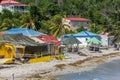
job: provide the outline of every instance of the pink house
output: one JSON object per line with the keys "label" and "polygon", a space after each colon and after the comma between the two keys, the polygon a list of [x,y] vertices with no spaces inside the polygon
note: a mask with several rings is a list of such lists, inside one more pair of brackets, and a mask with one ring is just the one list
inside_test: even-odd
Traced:
{"label": "pink house", "polygon": [[63,20],[63,24],[66,24],[70,26],[71,28],[75,30],[76,29],[82,26],[87,29],[89,29],[90,25],[90,20],[85,18],[64,18]]}
{"label": "pink house", "polygon": [[13,12],[15,11],[26,12],[27,11],[26,7],[27,9],[27,5],[23,4],[19,2],[17,2],[14,0],[2,0],[0,3],[0,13],[3,9],[7,9]]}

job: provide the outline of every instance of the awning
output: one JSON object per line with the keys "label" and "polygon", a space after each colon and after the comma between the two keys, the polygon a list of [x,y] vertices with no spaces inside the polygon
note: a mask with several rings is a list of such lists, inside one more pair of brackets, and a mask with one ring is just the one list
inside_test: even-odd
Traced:
{"label": "awning", "polygon": [[87,40],[88,45],[89,44],[102,44],[102,42],[96,38],[94,37]]}

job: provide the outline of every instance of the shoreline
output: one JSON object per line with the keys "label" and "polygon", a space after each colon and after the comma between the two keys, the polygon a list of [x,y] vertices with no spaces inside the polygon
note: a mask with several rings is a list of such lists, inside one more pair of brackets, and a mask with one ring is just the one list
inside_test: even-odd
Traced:
{"label": "shoreline", "polygon": [[15,65],[2,65],[3,68],[1,69],[0,67],[0,80],[4,78],[6,79],[6,78],[8,79],[12,77],[11,75],[14,74],[15,78],[40,78],[42,80],[42,79],[49,80],[57,80],[54,77],[54,76],[66,74],[71,73],[75,73],[83,71],[90,70],[94,68],[98,65],[106,62],[118,59],[120,59],[120,51],[107,50],[100,53],[89,53],[93,55],[85,56],[80,56],[76,54],[71,54],[71,57],[68,59],[61,61],[53,60],[49,62],[43,62],[32,64]]}
{"label": "shoreline", "polygon": [[[63,72],[60,72],[56,71],[56,73],[54,71],[52,75],[56,75],[54,76],[60,75],[68,74],[80,72],[86,71],[96,68],[98,65],[108,62],[115,60],[119,60],[120,58],[120,54],[118,53],[112,53],[110,54],[109,54],[101,56],[97,56],[89,57],[84,60],[76,61],[78,62],[68,64],[66,65],[62,65],[62,67],[65,72],[61,73]],[[55,74],[57,73],[57,75]],[[68,67],[70,68],[67,68]]]}

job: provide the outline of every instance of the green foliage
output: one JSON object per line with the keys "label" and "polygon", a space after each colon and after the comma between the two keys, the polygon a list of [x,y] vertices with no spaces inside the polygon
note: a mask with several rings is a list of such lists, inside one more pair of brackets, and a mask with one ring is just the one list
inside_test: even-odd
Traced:
{"label": "green foliage", "polygon": [[13,18],[12,12],[8,11],[10,10],[4,9],[3,8],[2,15],[2,19],[8,18],[11,19]]}
{"label": "green foliage", "polygon": [[26,13],[25,15],[21,16],[22,20],[20,21],[21,25],[20,27],[23,28],[36,29],[36,27],[32,19],[31,18],[30,13]]}
{"label": "green foliage", "polygon": [[117,21],[115,25],[111,26],[113,27],[111,31],[111,34],[114,35],[114,41],[116,42],[120,42],[120,21]]}
{"label": "green foliage", "polygon": [[41,26],[42,27],[38,30],[46,34],[51,34],[49,29],[50,25],[49,26],[50,22],[51,21],[46,21],[44,20],[40,22]]}
{"label": "green foliage", "polygon": [[[90,31],[97,33],[99,33],[103,31],[108,32],[112,35],[115,35],[115,41],[119,41],[120,35],[119,37],[120,31],[120,23],[119,25],[120,18],[119,13],[120,15],[120,0],[15,0],[28,5],[29,5],[29,12],[27,13],[21,14],[23,13],[15,12],[13,13],[8,10],[4,9],[0,14],[0,30],[4,30],[16,27],[25,27],[35,29],[42,32],[49,34],[52,34],[56,36],[59,36],[66,33],[75,33],[66,29],[65,28],[66,25],[63,25],[61,22],[61,18],[62,20],[63,16],[70,17],[81,17],[90,19],[92,24],[90,26]],[[77,32],[79,32],[82,30],[84,30],[83,27],[81,27],[77,29]]]}
{"label": "green foliage", "polygon": [[90,26],[90,31],[96,33],[100,34],[98,33],[102,32],[106,32],[104,31],[106,30],[103,25],[96,25],[95,23],[91,23]]}
{"label": "green foliage", "polygon": [[15,26],[14,25],[14,24],[12,20],[8,18],[5,18],[2,23],[0,27],[2,31],[3,30],[9,29]]}
{"label": "green foliage", "polygon": [[62,16],[60,15],[56,15],[52,18],[53,19],[49,21],[49,25],[50,33],[56,37],[58,36],[59,37],[64,34],[68,33],[68,29],[64,27],[69,25],[63,24],[62,23]]}
{"label": "green foliage", "polygon": [[15,18],[19,18],[21,15],[21,13],[17,11],[16,10],[13,14],[14,19]]}
{"label": "green foliage", "polygon": [[84,26],[80,26],[77,30],[77,32],[79,32],[85,30]]}
{"label": "green foliage", "polygon": [[68,30],[67,28],[67,34],[74,34],[77,33],[71,30]]}

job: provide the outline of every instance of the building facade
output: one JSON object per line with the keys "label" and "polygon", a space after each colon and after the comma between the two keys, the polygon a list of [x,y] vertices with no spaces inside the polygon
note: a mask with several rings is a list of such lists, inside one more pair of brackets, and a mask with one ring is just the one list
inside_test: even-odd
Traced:
{"label": "building facade", "polygon": [[69,25],[71,28],[75,30],[76,29],[80,28],[82,26],[86,29],[88,29],[89,31],[90,25],[90,20],[85,18],[64,18],[63,20],[63,24]]}
{"label": "building facade", "polygon": [[17,2],[13,0],[2,0],[0,3],[0,11],[1,13],[3,9],[7,9],[11,11],[12,12],[16,11],[25,12],[27,11],[27,5],[23,4],[19,2]]}

